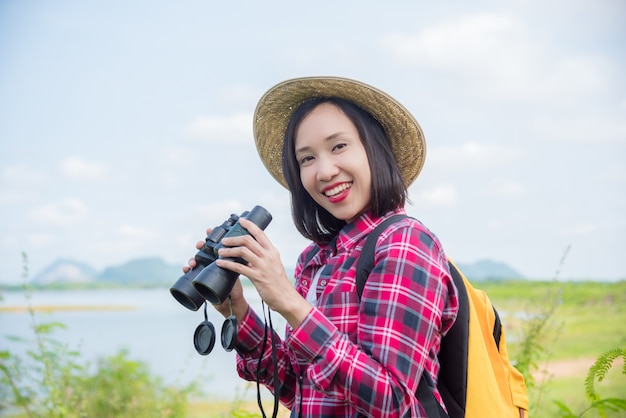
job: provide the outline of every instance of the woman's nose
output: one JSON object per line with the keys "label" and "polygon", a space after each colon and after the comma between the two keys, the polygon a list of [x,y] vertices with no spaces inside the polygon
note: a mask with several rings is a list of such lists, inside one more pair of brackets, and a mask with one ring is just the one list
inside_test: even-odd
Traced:
{"label": "woman's nose", "polygon": [[336,163],[332,159],[328,158],[318,158],[317,175],[318,180],[323,181],[329,181],[338,174],[340,170]]}

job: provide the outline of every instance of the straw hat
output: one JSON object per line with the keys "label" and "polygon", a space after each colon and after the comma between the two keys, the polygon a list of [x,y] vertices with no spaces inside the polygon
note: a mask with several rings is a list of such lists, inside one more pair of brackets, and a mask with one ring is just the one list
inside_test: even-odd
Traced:
{"label": "straw hat", "polygon": [[407,187],[416,179],[424,164],[426,146],[423,133],[417,121],[403,105],[382,91],[359,81],[336,77],[304,77],[285,81],[274,86],[263,95],[254,111],[253,130],[257,149],[263,163],[273,177],[286,188],[288,187],[282,171],[282,147],[288,123],[293,113],[299,105],[308,99],[319,97],[332,97],[344,99],[352,102],[367,111],[381,123],[390,141],[392,149]]}

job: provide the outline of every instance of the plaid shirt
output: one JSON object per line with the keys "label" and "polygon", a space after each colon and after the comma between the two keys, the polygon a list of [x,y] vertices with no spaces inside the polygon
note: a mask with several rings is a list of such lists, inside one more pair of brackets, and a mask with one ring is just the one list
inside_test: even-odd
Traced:
{"label": "plaid shirt", "polygon": [[[438,356],[441,338],[454,322],[458,308],[457,294],[447,266],[447,259],[437,238],[418,221],[409,217],[391,225],[379,237],[375,253],[375,266],[369,276],[359,303],[355,282],[356,266],[365,238],[383,220],[365,215],[344,227],[334,243],[319,248],[313,243],[300,255],[295,272],[297,292],[306,297],[312,279],[319,268],[323,269],[317,287],[317,305],[296,329],[287,328],[285,340],[273,335],[278,344],[278,374],[282,386],[280,397],[283,404],[305,417],[426,417],[415,395],[422,373],[426,370],[436,383],[439,369]],[[239,327],[237,353],[238,372],[242,378],[254,381],[261,356],[260,381],[273,391],[276,387],[273,381],[274,363],[271,358],[271,344],[269,340],[261,354],[264,326],[263,320],[250,309]],[[402,208],[393,213],[405,213]]]}

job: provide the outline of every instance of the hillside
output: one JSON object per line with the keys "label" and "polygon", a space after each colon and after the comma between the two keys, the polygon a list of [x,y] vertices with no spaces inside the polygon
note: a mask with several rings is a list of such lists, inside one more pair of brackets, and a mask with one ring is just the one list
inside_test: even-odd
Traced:
{"label": "hillside", "polygon": [[168,264],[158,257],[131,260],[120,265],[107,267],[99,272],[87,264],[78,261],[66,259],[57,260],[33,277],[31,284],[44,287],[115,287],[119,286],[156,287],[171,286],[182,274],[181,266]]}
{"label": "hillside", "polygon": [[[68,259],[60,259],[54,262],[33,277],[31,284],[43,287],[80,287],[84,288],[128,286],[135,287],[169,287],[182,275],[181,266],[169,264],[157,257],[135,259],[119,265],[107,267],[99,272],[87,264],[80,261]],[[503,263],[490,260],[483,260],[473,263],[460,263],[456,264],[470,281],[493,281],[525,278],[520,273]],[[293,273],[293,268],[287,268],[288,275]]]}
{"label": "hillside", "polygon": [[509,266],[504,263],[486,259],[469,264],[465,263],[457,263],[457,266],[470,281],[495,281],[520,279],[524,279],[524,276]]}

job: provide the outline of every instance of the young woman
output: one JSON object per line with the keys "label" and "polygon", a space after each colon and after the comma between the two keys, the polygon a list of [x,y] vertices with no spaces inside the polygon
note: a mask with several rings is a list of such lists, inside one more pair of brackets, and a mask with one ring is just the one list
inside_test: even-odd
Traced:
{"label": "young woman", "polygon": [[290,191],[293,219],[299,232],[313,242],[300,254],[295,271],[295,287],[286,275],[279,253],[265,233],[250,221],[241,218],[240,223],[251,235],[224,239],[220,257],[242,257],[248,264],[219,259],[215,263],[249,278],[266,304],[288,321],[285,338],[273,337],[279,344],[273,357],[270,344],[263,344],[264,321],[250,308],[238,282],[231,294],[231,305],[216,306],[224,316],[234,314],[238,319],[237,370],[242,378],[253,381],[257,379],[273,391],[278,391],[282,403],[292,410],[292,416],[313,417],[420,417],[426,415],[415,394],[423,372],[436,384],[439,368],[437,357],[441,338],[454,322],[458,306],[457,295],[440,241],[422,224],[413,218],[405,218],[389,226],[377,240],[374,269],[368,277],[360,301],[355,288],[356,263],[367,235],[385,219],[394,214],[403,214],[409,186],[419,174],[424,161],[425,145],[420,126],[404,107],[384,92],[357,81],[331,77],[311,77],[286,81],[270,89],[256,107],[254,131],[259,155],[272,176]]}

